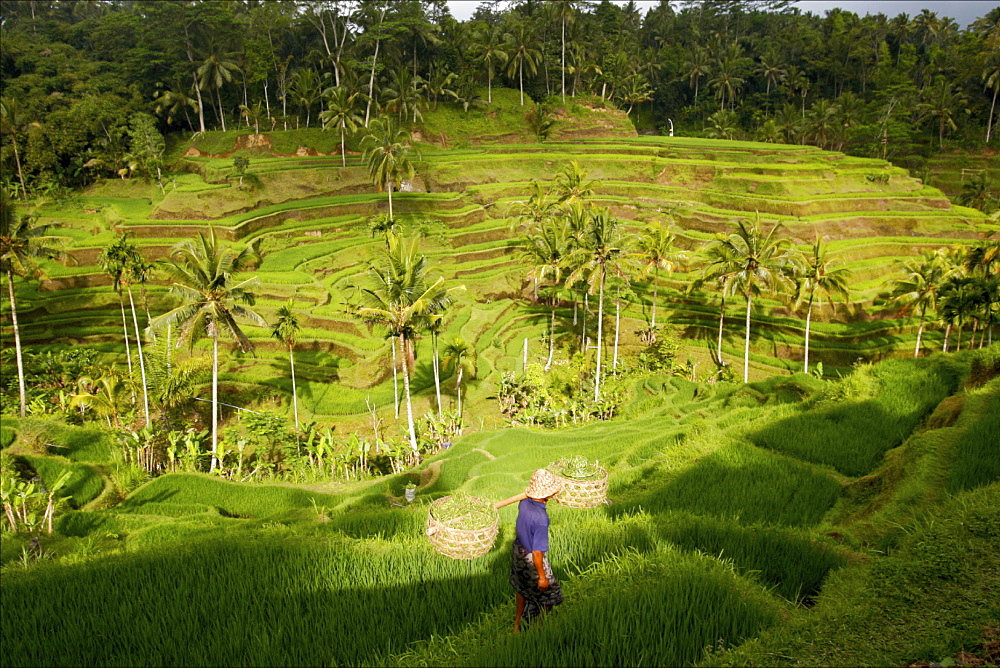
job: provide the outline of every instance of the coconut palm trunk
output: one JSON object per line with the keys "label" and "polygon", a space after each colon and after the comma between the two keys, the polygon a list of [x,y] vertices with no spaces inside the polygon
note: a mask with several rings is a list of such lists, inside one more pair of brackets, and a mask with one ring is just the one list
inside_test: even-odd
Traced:
{"label": "coconut palm trunk", "polygon": [[218,464],[217,454],[218,436],[218,331],[216,322],[210,324],[213,343],[212,391],[212,442],[210,472],[214,472]]}
{"label": "coconut palm trunk", "polygon": [[805,339],[804,362],[804,373],[809,374],[809,343],[812,306],[812,299],[810,299],[807,311],[807,315],[805,329]]}
{"label": "coconut palm trunk", "polygon": [[132,364],[131,349],[127,324],[127,317],[122,296],[119,292],[120,306],[123,324],[124,340],[126,349],[127,365],[130,376],[133,370]]}
{"label": "coconut palm trunk", "polygon": [[459,363],[456,381],[457,408],[459,417],[461,417],[462,413],[462,389],[463,369]]}
{"label": "coconut palm trunk", "polygon": [[440,370],[438,346],[438,334],[432,331],[433,357],[433,368],[438,414],[439,420],[442,414],[441,390],[440,383]]}
{"label": "coconut palm trunk", "polygon": [[21,186],[21,198],[27,200],[27,193],[21,163],[19,159],[18,149],[16,140],[16,136],[12,135],[12,145],[19,179]]}
{"label": "coconut palm trunk", "polygon": [[747,300],[745,345],[744,366],[744,383],[748,383],[749,375],[749,358],[750,336],[750,324],[752,300],[749,294],[747,294]]}
{"label": "coconut palm trunk", "polygon": [[300,427],[297,404],[297,393],[293,350],[291,345],[289,345],[290,370],[293,394],[293,412],[296,428],[297,431]]}
{"label": "coconut palm trunk", "polygon": [[951,323],[947,323],[946,327],[943,345],[942,352],[948,352],[948,344],[950,336],[951,327]]}
{"label": "coconut palm trunk", "polygon": [[549,349],[548,359],[544,368],[545,372],[549,370],[552,364],[554,353],[554,336],[556,312],[556,307],[555,300],[554,297],[552,306],[550,324]]}
{"label": "coconut palm trunk", "polygon": [[402,357],[402,365],[407,415],[408,430],[411,447],[413,451],[414,457],[419,457],[419,449],[416,438],[412,407],[409,373],[407,361],[406,346],[404,335],[401,332],[399,336],[401,345]]}
{"label": "coconut palm trunk", "polygon": [[148,427],[150,420],[147,381],[141,342],[141,330],[139,329],[133,295],[130,287],[128,287],[128,292],[134,328],[135,328],[137,349],[141,374],[145,422]]}
{"label": "coconut palm trunk", "polygon": [[393,181],[391,178],[387,180],[386,185],[388,196],[389,217],[390,221],[393,219],[392,193],[393,185]]}
{"label": "coconut palm trunk", "polygon": [[342,124],[341,131],[341,142],[342,162],[342,166],[346,168],[346,146],[345,129]]}
{"label": "coconut palm trunk", "polygon": [[651,327],[655,329],[656,325],[656,316],[658,296],[658,266],[654,270],[654,283],[653,281],[654,292],[652,308]]}
{"label": "coconut palm trunk", "polygon": [[717,347],[717,351],[719,363],[722,363],[722,346],[724,322],[724,310],[725,300],[723,297],[720,303],[720,313],[718,334]]}
{"label": "coconut palm trunk", "polygon": [[395,419],[399,419],[399,400],[397,366],[397,358],[395,344],[395,338],[391,337],[392,361],[393,375],[394,397],[394,409]]}
{"label": "coconut palm trunk", "polygon": [[613,367],[614,372],[617,372],[619,342],[620,320],[620,301],[616,300],[615,304],[616,308],[615,331],[614,344]]}
{"label": "coconut palm trunk", "polygon": [[599,303],[597,333],[597,351],[596,362],[595,385],[595,402],[599,400],[600,394],[601,367],[602,361],[602,344],[603,322],[603,303],[605,276],[602,272],[599,288]]}
{"label": "coconut palm trunk", "polygon": [[15,294],[13,284],[13,271],[7,270],[7,279],[11,311],[11,317],[15,343],[15,354],[18,377],[20,418],[26,417],[26,389],[23,365],[22,351],[20,337],[18,319],[17,321]]}
{"label": "coconut palm trunk", "polygon": [[914,353],[914,358],[918,358],[919,354],[923,330],[924,328],[924,318],[925,314],[926,306],[921,308],[921,312],[915,348]]}

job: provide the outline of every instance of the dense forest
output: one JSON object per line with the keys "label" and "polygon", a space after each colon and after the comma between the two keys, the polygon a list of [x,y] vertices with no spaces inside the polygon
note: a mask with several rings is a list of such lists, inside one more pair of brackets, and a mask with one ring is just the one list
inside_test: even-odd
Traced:
{"label": "dense forest", "polygon": [[444,1],[301,1],[4,0],[0,2],[3,180],[11,192],[41,193],[84,185],[101,177],[156,172],[155,153],[145,149],[156,135],[244,127],[256,130],[367,125],[380,113],[391,112],[417,127],[424,110],[446,101],[468,108],[489,106],[495,85],[518,89],[521,101],[596,95],[629,111],[641,132],[812,144],[863,156],[892,159],[919,172],[922,157],[950,146],[975,150],[995,143],[996,103],[1000,87],[1000,7],[962,30],[953,20],[926,10],[915,16],[858,15],[835,8],[823,17],[801,11],[784,0],[708,0],[684,3],[663,1],[643,16],[633,4],[569,1],[482,2],[469,22],[456,21]]}

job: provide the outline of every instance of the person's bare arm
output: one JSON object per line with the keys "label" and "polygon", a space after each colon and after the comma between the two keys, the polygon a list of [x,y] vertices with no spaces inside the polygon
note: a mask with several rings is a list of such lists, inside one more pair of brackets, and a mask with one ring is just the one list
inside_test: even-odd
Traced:
{"label": "person's bare arm", "polygon": [[501,501],[496,502],[494,505],[497,510],[513,503],[516,503],[527,498],[527,495],[523,493],[520,494]]}
{"label": "person's bare arm", "polygon": [[541,589],[549,589],[549,581],[544,570],[544,561],[543,563],[544,553],[535,549],[532,553],[534,565],[538,574],[538,587]]}

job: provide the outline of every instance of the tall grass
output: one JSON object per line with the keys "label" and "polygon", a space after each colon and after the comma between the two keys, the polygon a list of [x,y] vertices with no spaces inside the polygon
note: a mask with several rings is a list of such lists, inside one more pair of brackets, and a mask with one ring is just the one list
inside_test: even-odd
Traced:
{"label": "tall grass", "polygon": [[552,612],[539,628],[488,646],[462,663],[473,666],[555,666],[690,665],[702,658],[708,646],[736,644],[773,624],[778,618],[777,606],[717,562],[700,556],[664,549],[652,555],[627,554],[607,560],[594,568],[573,592],[574,602]]}
{"label": "tall grass", "polygon": [[680,511],[737,521],[742,524],[764,523],[791,526],[809,526],[817,523],[836,500],[841,486],[829,476],[784,456],[776,455],[739,441],[732,441],[676,476],[623,503],[614,504],[608,511],[615,515],[642,510],[656,515],[673,511]]}
{"label": "tall grass", "polygon": [[846,565],[843,556],[829,546],[814,541],[800,531],[764,525],[738,526],[726,521],[677,513],[657,517],[657,526],[662,537],[679,546],[731,561],[739,572],[757,579],[766,586],[774,587],[774,591],[790,601],[810,601],[817,595],[824,580],[831,570]]}
{"label": "tall grass", "polygon": [[59,491],[58,496],[67,499],[73,507],[79,508],[97,497],[103,489],[104,483],[99,473],[93,468],[87,464],[72,462],[62,457],[51,457],[26,455],[24,458],[37,472],[42,484],[48,487],[55,483],[66,470],[70,471],[70,476],[67,480],[64,487]]}
{"label": "tall grass", "polygon": [[860,476],[870,472],[884,452],[901,444],[926,415],[941,401],[956,389],[959,379],[959,367],[941,355],[925,359],[890,360],[875,367],[861,366],[848,377],[828,387],[817,403],[805,405],[799,414],[761,428],[748,436],[756,445],[788,453],[803,460],[832,466],[845,475]]}
{"label": "tall grass", "polygon": [[275,532],[262,531],[235,539],[198,540],[172,544],[169,550],[147,550],[62,568],[42,564],[26,572],[13,571],[4,575],[4,591],[5,609],[1,624],[4,641],[4,666],[79,665],[263,666],[364,665],[383,653],[399,652],[415,639],[450,633],[506,598],[506,561],[499,555],[466,563],[435,556],[424,541],[406,543],[371,541],[360,544],[345,539],[309,540],[282,535],[280,528]]}
{"label": "tall grass", "polygon": [[1000,379],[994,379],[982,388],[974,392],[966,399],[960,422],[969,425],[956,440],[953,451],[950,475],[947,482],[947,489],[951,492],[958,492],[1000,480]]}
{"label": "tall grass", "polygon": [[341,500],[338,496],[313,492],[294,487],[279,485],[238,484],[199,474],[185,474],[177,473],[159,477],[137,490],[118,506],[117,510],[124,513],[159,514],[155,512],[146,513],[148,505],[166,502],[173,504],[200,504],[218,508],[231,516],[263,518],[287,514],[312,507],[312,502],[331,507],[338,505]]}

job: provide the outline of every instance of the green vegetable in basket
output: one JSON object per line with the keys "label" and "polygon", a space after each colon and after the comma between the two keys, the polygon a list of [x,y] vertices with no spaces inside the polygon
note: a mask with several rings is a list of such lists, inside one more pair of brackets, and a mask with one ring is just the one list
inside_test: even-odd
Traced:
{"label": "green vegetable in basket", "polygon": [[590,481],[599,479],[604,475],[597,463],[591,463],[583,456],[578,455],[567,459],[561,459],[549,466],[549,470],[557,475],[574,480],[581,481]]}
{"label": "green vegetable in basket", "polygon": [[496,509],[491,502],[463,494],[456,494],[439,503],[434,504],[431,509],[431,513],[435,519],[450,528],[462,530],[475,530],[489,527],[496,521],[497,517]]}

